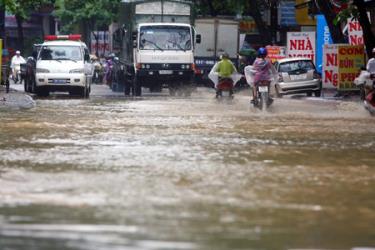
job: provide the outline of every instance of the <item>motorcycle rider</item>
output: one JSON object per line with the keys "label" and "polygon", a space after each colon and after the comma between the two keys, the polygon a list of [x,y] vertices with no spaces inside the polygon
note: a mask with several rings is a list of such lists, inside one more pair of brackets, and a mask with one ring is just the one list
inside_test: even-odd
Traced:
{"label": "motorcycle rider", "polygon": [[372,50],[372,56],[374,56],[370,59],[368,61],[366,68],[368,72],[372,75],[375,74],[375,46]]}
{"label": "motorcycle rider", "polygon": [[[230,79],[230,81],[234,81],[231,79],[231,75],[236,72],[237,72],[237,70],[233,63],[230,61],[229,56],[225,51],[221,56],[220,60],[217,65],[216,70],[219,76],[219,82],[225,79]],[[221,91],[220,89],[216,89],[216,98],[220,98],[218,97],[221,96]],[[230,96],[234,95],[233,94],[233,90],[231,88],[230,92]]]}
{"label": "motorcycle rider", "polygon": [[[273,78],[276,77],[277,73],[276,69],[268,59],[266,59],[267,55],[267,51],[266,48],[262,47],[258,49],[257,53],[257,57],[254,62],[253,64],[254,76],[254,85],[252,89],[253,95],[253,100],[250,102],[253,104],[257,104],[257,86],[262,82],[267,82],[268,88],[269,91],[270,89],[270,84]],[[273,99],[269,97],[269,102],[272,103]]]}
{"label": "motorcycle rider", "polygon": [[12,57],[11,62],[12,78],[16,84],[18,80],[20,80],[22,79],[18,79],[18,74],[16,73],[20,72],[20,66],[22,63],[26,63],[25,59],[21,56],[21,54],[19,50],[17,50],[15,55]]}
{"label": "motorcycle rider", "polygon": [[367,101],[369,101],[371,105],[375,106],[375,94],[373,93],[375,86],[374,87],[375,81],[375,46],[372,50],[372,58],[368,60],[367,64],[366,69],[370,74],[370,78],[373,80],[373,84],[372,88],[368,89],[368,91],[366,94],[367,98],[366,96]]}

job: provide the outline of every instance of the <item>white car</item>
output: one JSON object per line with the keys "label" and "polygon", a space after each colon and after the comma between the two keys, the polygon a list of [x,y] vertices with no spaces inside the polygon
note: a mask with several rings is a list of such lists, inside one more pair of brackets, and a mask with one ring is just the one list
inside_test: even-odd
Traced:
{"label": "white car", "polygon": [[90,56],[86,44],[80,41],[80,35],[71,35],[69,36],[46,36],[46,40],[42,45],[37,58],[36,67],[36,92],[38,96],[48,96],[50,92],[60,91],[69,92],[70,95],[78,95],[82,97],[87,98],[90,94],[93,71],[93,67],[90,61]]}
{"label": "white car", "polygon": [[308,58],[300,58],[287,58],[278,60],[274,65],[279,75],[279,78],[274,87],[277,96],[281,97],[284,95],[290,94],[305,93],[309,96],[311,96],[313,92],[316,97],[320,97],[321,93],[322,86],[321,77],[317,72],[314,64],[312,60]]}

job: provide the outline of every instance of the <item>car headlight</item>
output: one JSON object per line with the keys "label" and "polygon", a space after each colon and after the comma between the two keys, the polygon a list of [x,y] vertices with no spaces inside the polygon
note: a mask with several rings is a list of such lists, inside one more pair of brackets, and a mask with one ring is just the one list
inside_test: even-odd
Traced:
{"label": "car headlight", "polygon": [[51,72],[47,69],[41,68],[36,68],[36,73],[48,73]]}
{"label": "car headlight", "polygon": [[72,69],[74,70],[70,70],[69,73],[84,73],[84,69]]}

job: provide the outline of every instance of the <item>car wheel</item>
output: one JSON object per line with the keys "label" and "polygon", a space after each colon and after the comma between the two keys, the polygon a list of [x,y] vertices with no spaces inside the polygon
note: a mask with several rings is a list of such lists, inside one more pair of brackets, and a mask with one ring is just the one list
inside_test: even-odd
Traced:
{"label": "car wheel", "polygon": [[307,92],[307,96],[310,97],[312,96],[312,92]]}
{"label": "car wheel", "polygon": [[281,94],[280,87],[281,86],[276,85],[275,87],[275,91],[276,95],[278,98],[282,98],[283,96],[283,94]]}
{"label": "car wheel", "polygon": [[318,90],[314,92],[315,97],[320,97],[321,95],[321,90]]}

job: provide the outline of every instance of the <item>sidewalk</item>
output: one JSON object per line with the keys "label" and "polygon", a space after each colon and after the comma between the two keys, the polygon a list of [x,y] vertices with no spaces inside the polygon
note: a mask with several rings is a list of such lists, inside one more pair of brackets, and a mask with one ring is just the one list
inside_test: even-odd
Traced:
{"label": "sidewalk", "polygon": [[5,85],[0,85],[0,110],[5,109],[11,108],[12,109],[29,109],[35,107],[35,101],[28,95],[18,91],[12,88],[12,85],[10,86],[9,93],[6,93],[6,89]]}

